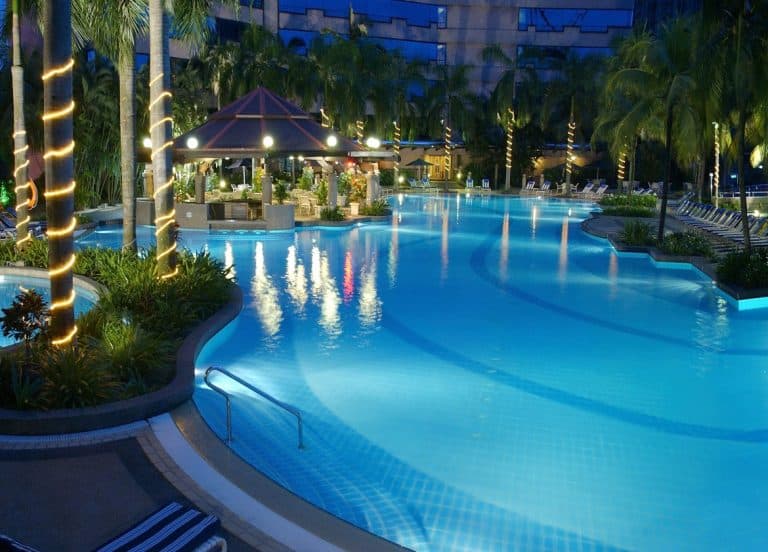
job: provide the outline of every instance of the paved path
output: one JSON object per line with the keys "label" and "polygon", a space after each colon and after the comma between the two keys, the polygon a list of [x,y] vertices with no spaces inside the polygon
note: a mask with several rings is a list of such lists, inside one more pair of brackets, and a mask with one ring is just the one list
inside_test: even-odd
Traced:
{"label": "paved path", "polygon": [[[0,531],[43,552],[79,552],[92,549],[125,530],[151,512],[172,501],[192,506],[191,501],[172,485],[148,458],[139,440],[147,436],[136,436],[95,444],[62,447],[53,443],[51,448],[11,448],[6,441],[0,450]],[[221,534],[227,541],[229,549],[236,552],[256,550],[226,530],[221,530]]]}

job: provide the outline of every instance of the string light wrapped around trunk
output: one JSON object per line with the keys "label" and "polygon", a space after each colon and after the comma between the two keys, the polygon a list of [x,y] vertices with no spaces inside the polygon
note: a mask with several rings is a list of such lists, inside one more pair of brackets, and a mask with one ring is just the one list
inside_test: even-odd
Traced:
{"label": "string light wrapped around trunk", "polygon": [[161,29],[162,40],[153,40],[150,36],[150,78],[149,85],[151,101],[148,108],[150,113],[150,133],[152,144],[151,158],[155,185],[154,196],[155,212],[155,231],[157,247],[156,252],[157,269],[160,279],[167,280],[177,275],[179,270],[176,261],[177,245],[175,227],[175,214],[173,192],[174,178],[172,167],[172,120],[170,102],[172,95],[170,91],[170,58],[166,55],[168,47],[168,15],[159,0],[152,0],[149,5],[150,29]]}
{"label": "string light wrapped around trunk", "polygon": [[321,122],[321,126],[325,128],[329,128],[331,127],[331,123],[330,118],[326,113],[323,107],[320,108]]}
{"label": "string light wrapped around trunk", "polygon": [[[44,156],[46,187],[46,212],[48,223],[47,235],[49,244],[49,277],[51,292],[51,319],[49,328],[52,345],[63,346],[70,344],[77,332],[74,316],[74,303],[76,296],[73,284],[73,269],[75,262],[73,232],[77,222],[74,216],[74,193],[75,189],[73,153],[75,145],[73,138],[73,115],[75,104],[72,100],[72,70],[75,62],[71,57],[71,8],[69,2],[53,1],[44,3],[44,17],[47,27],[43,53],[44,67],[42,78],[44,85],[44,109],[42,117],[44,132]],[[28,182],[24,189],[32,189],[32,184]]]}
{"label": "string light wrapped around trunk", "polygon": [[398,187],[399,171],[400,156],[401,134],[401,130],[399,125],[397,121],[393,121],[394,128],[393,137],[394,170],[394,186]]}
{"label": "string light wrapped around trunk", "polygon": [[444,166],[446,173],[446,180],[450,180],[451,176],[451,169],[452,161],[451,157],[452,139],[452,130],[446,123],[444,131]]}
{"label": "string light wrapped around trunk", "polygon": [[364,121],[360,120],[356,120],[355,127],[356,137],[359,144],[363,144],[364,132],[364,128],[365,124]]}
{"label": "string light wrapped around trunk", "polygon": [[714,153],[715,157],[714,162],[714,168],[713,181],[715,200],[715,206],[718,206],[720,174],[720,141],[719,124],[714,121]]}
{"label": "string light wrapped around trunk", "polygon": [[626,168],[626,160],[627,154],[623,149],[619,157],[618,161],[617,172],[617,178],[619,185],[623,182],[625,178]]}
{"label": "string light wrapped around trunk", "polygon": [[573,164],[574,156],[573,152],[574,150],[574,146],[576,123],[572,118],[568,124],[567,140],[566,161],[566,174],[569,184],[571,179]]}
{"label": "string light wrapped around trunk", "polygon": [[22,247],[27,242],[31,240],[31,235],[29,232],[29,223],[31,220],[28,209],[32,207],[29,197],[33,184],[27,177],[28,173],[27,170],[30,163],[26,157],[26,153],[29,147],[26,143],[26,130],[18,130],[13,133],[15,167],[13,174],[16,184],[14,189],[17,200],[16,206],[15,206],[18,217],[16,225],[17,234],[16,247]]}
{"label": "string light wrapped around trunk", "polygon": [[508,118],[506,128],[506,154],[505,158],[506,162],[506,168],[511,170],[512,166],[512,157],[513,137],[515,118],[514,110],[512,108],[508,108]]}

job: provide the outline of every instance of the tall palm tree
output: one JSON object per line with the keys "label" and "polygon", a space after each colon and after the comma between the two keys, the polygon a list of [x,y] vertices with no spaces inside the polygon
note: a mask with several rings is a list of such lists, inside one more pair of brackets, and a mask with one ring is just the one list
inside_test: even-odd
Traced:
{"label": "tall palm tree", "polygon": [[[634,129],[653,126],[653,119],[663,122],[663,140],[666,150],[666,167],[657,238],[659,242],[663,240],[667,205],[673,165],[673,132],[678,121],[691,120],[683,111],[690,109],[689,98],[695,89],[695,81],[691,75],[695,57],[691,41],[690,19],[680,18],[661,26],[659,36],[638,45],[642,50],[637,67],[622,68],[609,76],[607,86],[610,94],[613,90],[629,94],[635,101],[632,110],[625,115],[621,124]],[[617,136],[629,136],[630,132],[619,132]]]}
{"label": "tall palm tree", "polygon": [[714,35],[712,52],[716,54],[713,75],[713,90],[719,101],[723,113],[731,113],[735,124],[735,146],[745,251],[749,252],[751,248],[747,207],[744,162],[746,147],[747,125],[756,114],[768,110],[768,98],[765,91],[768,86],[768,74],[765,36],[768,31],[768,20],[766,14],[768,7],[766,0],[745,1],[739,0],[720,0],[716,2],[710,0],[704,2],[704,16]]}
{"label": "tall palm tree", "polygon": [[13,58],[11,71],[12,77],[13,110],[14,166],[15,185],[17,198],[17,247],[22,247],[31,237],[29,230],[28,187],[28,178],[26,153],[28,148],[26,127],[24,116],[24,69],[22,65],[20,34],[20,0],[12,0],[11,6],[12,12],[12,40]]}
{"label": "tall palm tree", "polygon": [[155,215],[157,251],[156,255],[158,275],[162,278],[172,277],[176,270],[176,245],[174,228],[172,154],[171,142],[172,126],[170,103],[169,19],[164,0],[149,0],[150,60],[150,123],[152,146],[152,165],[155,184]]}
{"label": "tall palm tree", "polygon": [[121,183],[123,211],[123,249],[136,251],[136,213],[135,190],[136,158],[135,65],[135,42],[137,37],[146,33],[148,26],[146,7],[146,0],[73,0],[73,16],[76,34],[78,30],[82,40],[91,42],[97,50],[112,59],[117,68],[120,86],[119,96],[120,120]]}
{"label": "tall palm tree", "polygon": [[75,259],[73,249],[74,207],[73,154],[72,87],[71,6],[69,0],[50,0],[44,3],[44,120],[45,162],[49,255],[48,259],[51,293],[51,313],[50,332],[53,345],[67,345],[75,335],[73,300],[74,296],[72,267]]}

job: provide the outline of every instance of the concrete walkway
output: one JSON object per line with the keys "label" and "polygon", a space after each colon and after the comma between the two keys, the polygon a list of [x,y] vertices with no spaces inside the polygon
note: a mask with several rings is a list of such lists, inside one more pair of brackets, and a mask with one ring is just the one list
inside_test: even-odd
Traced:
{"label": "concrete walkway", "polygon": [[[150,430],[144,423],[144,429],[133,430],[132,435],[116,434],[117,441],[105,436],[90,444],[80,440],[6,438],[0,439],[0,488],[2,492],[0,503],[0,532],[43,552],[79,552],[92,549],[121,533],[151,512],[171,501],[192,505],[190,500],[167,480],[165,476],[148,458],[145,449]],[[225,528],[219,532],[227,541],[230,550],[237,552],[251,551],[259,548],[243,541]]]}

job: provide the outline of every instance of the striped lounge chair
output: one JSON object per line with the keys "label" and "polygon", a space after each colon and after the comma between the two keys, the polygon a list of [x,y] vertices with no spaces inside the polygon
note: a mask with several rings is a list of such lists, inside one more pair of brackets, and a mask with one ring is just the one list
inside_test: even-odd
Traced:
{"label": "striped lounge chair", "polygon": [[221,524],[216,516],[204,514],[192,508],[184,507],[174,501],[144,519],[125,532],[98,548],[96,552],[123,552],[129,550],[139,552],[183,552],[192,551],[196,552],[215,551],[226,552],[226,541],[214,535]]}

